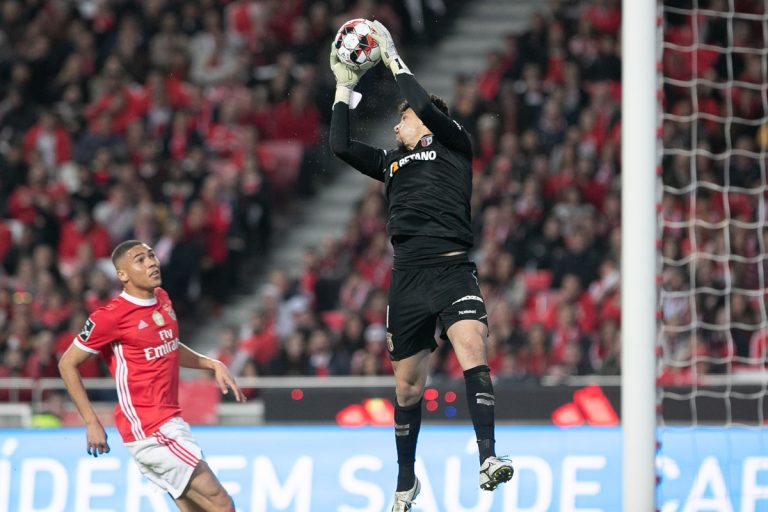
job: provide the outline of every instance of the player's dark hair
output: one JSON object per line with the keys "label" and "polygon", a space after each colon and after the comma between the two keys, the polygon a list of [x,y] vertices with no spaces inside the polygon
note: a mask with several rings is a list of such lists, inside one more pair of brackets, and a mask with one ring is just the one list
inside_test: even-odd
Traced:
{"label": "player's dark hair", "polygon": [[122,242],[115,247],[111,255],[111,259],[114,266],[117,267],[117,263],[120,258],[129,250],[135,246],[143,244],[143,242],[138,240],[133,239],[131,240],[127,240]]}
{"label": "player's dark hair", "polygon": [[[443,113],[448,116],[449,112],[448,107],[445,101],[440,97],[433,94],[429,96],[431,103],[437,107]],[[401,114],[409,108],[411,108],[407,100],[404,100],[399,104],[398,111]]]}

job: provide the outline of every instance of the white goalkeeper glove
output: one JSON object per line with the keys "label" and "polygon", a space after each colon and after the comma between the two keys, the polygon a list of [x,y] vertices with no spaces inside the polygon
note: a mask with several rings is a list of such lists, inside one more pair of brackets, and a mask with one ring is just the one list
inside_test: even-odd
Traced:
{"label": "white goalkeeper glove", "polygon": [[336,89],[334,105],[340,101],[349,104],[351,108],[355,108],[362,95],[352,91],[358,83],[366,70],[355,70],[341,62],[332,43],[330,54],[330,67],[334,75],[336,82]]}
{"label": "white goalkeeper glove", "polygon": [[377,43],[380,48],[382,60],[387,67],[396,75],[402,73],[412,74],[399,55],[393,39],[387,28],[380,21],[374,21],[372,24],[373,30],[370,35]]}

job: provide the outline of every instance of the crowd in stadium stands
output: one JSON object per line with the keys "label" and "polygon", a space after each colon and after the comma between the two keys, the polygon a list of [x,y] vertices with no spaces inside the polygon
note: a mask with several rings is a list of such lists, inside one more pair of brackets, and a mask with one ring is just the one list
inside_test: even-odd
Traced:
{"label": "crowd in stadium stands", "polygon": [[[231,1],[222,11],[214,1],[81,3],[79,12],[52,2],[8,2],[0,7],[4,39],[0,40],[0,260],[1,375],[55,376],[55,355],[66,347],[90,310],[107,301],[115,287],[103,262],[115,240],[136,237],[153,242],[164,266],[164,286],[188,309],[202,296],[220,297],[243,254],[268,240],[270,200],[275,194],[312,193],[307,170],[316,160],[320,129],[330,108],[324,75],[325,48],[340,17],[378,17],[397,33],[402,20],[387,2],[299,1]],[[548,14],[534,13],[524,34],[505,36],[479,76],[456,76],[452,115],[474,135],[473,213],[476,244],[473,253],[489,315],[489,364],[498,379],[521,382],[588,374],[620,373],[620,19],[618,0],[552,1]],[[741,150],[731,159],[696,157],[699,186],[693,209],[690,194],[666,192],[659,208],[666,222],[661,250],[667,263],[660,283],[664,290],[680,291],[662,303],[665,356],[679,362],[661,376],[668,383],[690,382],[697,372],[716,372],[724,366],[701,358],[765,354],[768,336],[757,329],[765,316],[759,303],[766,269],[758,257],[768,242],[753,226],[710,229],[699,223],[696,245],[689,242],[684,223],[702,219],[715,225],[727,214],[746,223],[756,220],[763,171],[754,153],[768,142],[753,120],[766,115],[759,85],[764,83],[761,56],[747,52],[729,57],[706,47],[695,52],[665,52],[664,69],[667,76],[685,81],[694,73],[713,81],[740,80],[748,86],[725,89],[697,83],[698,109],[716,116],[731,112],[746,122],[700,121],[694,143],[686,116],[692,111],[692,88],[666,86],[665,109],[681,120],[664,122],[664,147],[712,151]],[[385,206],[380,185],[373,181],[342,236],[306,249],[303,269],[274,269],[247,324],[224,329],[215,352],[238,375],[380,375],[392,372],[386,349],[386,294],[393,257],[385,231]],[[687,46],[697,33],[702,41],[750,48],[763,43],[760,24],[711,16],[693,17],[668,18],[667,41]],[[666,156],[662,164],[665,185],[683,190],[692,183],[690,155]],[[432,360],[434,375],[459,378],[462,372],[449,344],[443,343]],[[731,330],[691,330],[692,314],[705,324],[731,320]],[[727,263],[699,257],[703,252],[723,256],[726,250],[748,259]],[[723,196],[717,187],[724,185],[753,189]],[[715,290],[692,299],[692,287]],[[724,299],[726,286],[744,290]],[[694,272],[681,260],[699,262]],[[86,376],[101,372],[95,364]]]}
{"label": "crowd in stadium stands", "polygon": [[[163,267],[163,283],[183,318],[215,310],[235,286],[245,258],[268,244],[275,206],[313,193],[320,135],[329,117],[333,83],[327,68],[327,50],[339,24],[350,17],[380,18],[397,34],[401,25],[402,4],[364,0],[139,0],[65,2],[8,0],[0,3],[0,377],[57,377],[57,359],[81,328],[88,313],[107,302],[119,289],[108,256],[116,243],[132,237],[152,243]],[[83,370],[84,377],[106,374],[94,361]],[[320,347],[327,341],[316,335],[310,345]],[[289,358],[274,367],[290,368],[293,363]],[[249,343],[259,344],[257,333]]]}

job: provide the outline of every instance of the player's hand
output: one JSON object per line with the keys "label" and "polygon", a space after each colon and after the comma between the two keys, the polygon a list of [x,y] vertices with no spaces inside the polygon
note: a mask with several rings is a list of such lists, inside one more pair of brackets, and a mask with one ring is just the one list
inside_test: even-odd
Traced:
{"label": "player's hand", "polygon": [[214,378],[221,391],[224,395],[228,394],[231,389],[232,391],[237,402],[246,402],[246,397],[236,384],[235,380],[225,365],[219,361],[215,361],[213,368],[214,374]]}
{"label": "player's hand", "polygon": [[90,424],[86,426],[87,450],[88,455],[92,455],[97,458],[99,454],[109,453],[111,451],[107,441],[107,435],[103,427],[100,423],[96,422],[97,423]]}
{"label": "player's hand", "polygon": [[337,85],[349,88],[351,91],[356,86],[365,72],[364,70],[358,71],[354,70],[340,61],[332,43],[330,54],[330,67],[334,75]]}
{"label": "player's hand", "polygon": [[375,21],[371,24],[374,30],[371,32],[371,36],[376,42],[380,48],[381,52],[382,60],[387,67],[389,67],[391,62],[399,57],[393,38],[387,28],[380,21]]}

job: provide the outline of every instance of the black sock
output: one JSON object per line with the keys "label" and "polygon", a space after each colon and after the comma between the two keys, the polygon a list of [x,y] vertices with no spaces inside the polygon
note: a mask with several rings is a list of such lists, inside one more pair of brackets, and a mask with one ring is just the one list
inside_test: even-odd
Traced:
{"label": "black sock", "polygon": [[495,398],[488,365],[481,365],[464,371],[468,407],[475,431],[478,444],[480,460],[481,464],[487,457],[495,456],[494,422]]}
{"label": "black sock", "polygon": [[399,468],[397,486],[397,491],[406,491],[412,488],[415,482],[415,474],[414,470],[416,447],[421,423],[422,413],[422,399],[419,402],[411,406],[403,407],[396,405],[394,410],[395,436]]}

